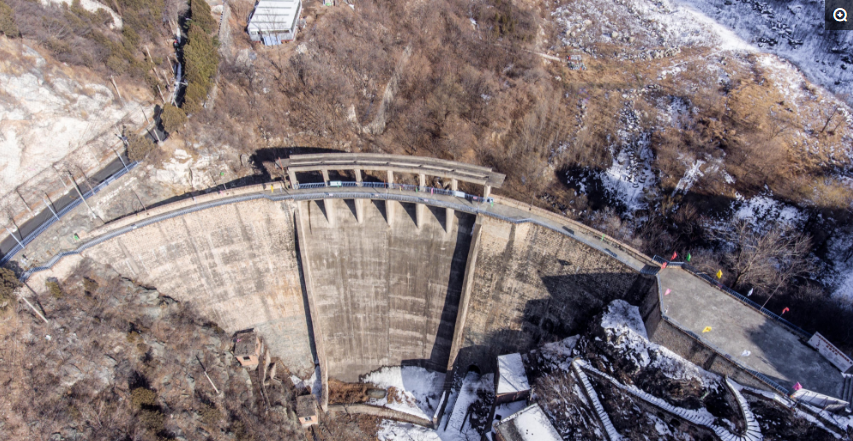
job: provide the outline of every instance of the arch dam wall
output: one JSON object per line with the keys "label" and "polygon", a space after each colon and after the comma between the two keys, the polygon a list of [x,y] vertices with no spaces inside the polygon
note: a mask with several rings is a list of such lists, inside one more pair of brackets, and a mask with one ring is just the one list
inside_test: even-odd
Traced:
{"label": "arch dam wall", "polygon": [[[261,198],[231,202],[184,213],[135,228],[133,218],[107,224],[88,238],[123,228],[123,232],[84,249],[82,255],[113,266],[119,273],[159,289],[163,294],[195,304],[202,313],[230,332],[254,327],[262,334],[273,355],[279,357],[292,372],[304,378],[312,373],[317,359],[324,376],[352,382],[362,375],[387,365],[418,365],[442,371],[475,363],[484,372],[493,370],[494,355],[531,349],[541,343],[580,332],[588,319],[612,299],[623,298],[635,304],[655,286],[655,279],[570,235],[524,221],[513,223],[459,207],[449,211],[440,197],[423,200],[424,209],[371,194],[362,199],[336,199],[320,192],[306,200]],[[155,216],[196,204],[185,200],[151,210]],[[212,194],[204,198],[225,198]]]}

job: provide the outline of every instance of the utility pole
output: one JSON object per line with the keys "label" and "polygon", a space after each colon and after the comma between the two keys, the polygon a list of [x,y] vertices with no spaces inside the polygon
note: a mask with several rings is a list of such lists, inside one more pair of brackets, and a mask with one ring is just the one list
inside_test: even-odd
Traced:
{"label": "utility pole", "polygon": [[24,198],[20,190],[20,187],[17,187],[15,190],[24,204],[25,208],[31,213],[29,214],[34,214],[32,210],[27,202]]}
{"label": "utility pole", "polygon": [[87,207],[91,213],[94,218],[98,218],[98,217],[93,210],[84,197],[72,175],[71,175],[69,171],[69,175],[71,178],[71,180],[81,200]]}
{"label": "utility pole", "polygon": [[122,163],[126,171],[128,170],[127,167],[127,165],[121,155],[114,149],[113,150],[114,152],[118,157]]}
{"label": "utility pole", "polygon": [[124,107],[126,104],[122,96],[121,95],[116,83],[114,80],[113,76],[111,75],[110,77],[116,91]]}
{"label": "utility pole", "polygon": [[59,220],[59,218],[56,211],[55,210],[52,206],[52,202],[47,198],[43,196],[42,199],[43,201],[47,207],[52,213],[56,219],[57,220]]}
{"label": "utility pole", "polygon": [[[24,301],[33,312],[46,323],[49,323],[48,319],[46,319],[44,315],[33,306],[22,294],[18,294],[18,298]],[[34,290],[24,281],[23,284],[25,286],[34,294],[36,294]]]}
{"label": "utility pole", "polygon": [[137,193],[133,190],[131,190],[132,192],[135,196],[140,204],[143,208],[146,214],[148,214],[147,209],[143,203],[142,202]]}
{"label": "utility pole", "polygon": [[[25,248],[24,247],[24,244],[15,236],[13,231],[7,226],[5,226],[5,228],[11,237],[20,245],[21,249]],[[21,234],[19,228],[18,230],[19,234]]]}

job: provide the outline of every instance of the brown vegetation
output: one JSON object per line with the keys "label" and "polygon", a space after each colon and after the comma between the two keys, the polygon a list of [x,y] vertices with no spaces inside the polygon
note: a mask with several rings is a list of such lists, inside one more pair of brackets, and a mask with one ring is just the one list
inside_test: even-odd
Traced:
{"label": "brown vegetation", "polygon": [[12,270],[5,268],[0,268],[0,305],[4,305],[2,307],[4,310],[10,301],[11,302],[15,297],[13,292],[22,285]]}
{"label": "brown vegetation", "polygon": [[368,390],[377,387],[369,383],[345,383],[335,379],[329,379],[329,383],[328,387],[329,393],[329,404],[354,404],[367,402],[369,398],[368,394]]}
{"label": "brown vegetation", "polygon": [[[248,375],[229,355],[229,338],[214,325],[200,318],[185,305],[122,278],[107,268],[89,266],[88,261],[62,283],[64,294],[60,299],[48,293],[40,293],[30,300],[41,305],[51,323],[47,324],[30,314],[29,309],[19,306],[0,323],[0,350],[4,355],[4,363],[0,367],[0,379],[4,392],[0,398],[0,435],[4,439],[46,439],[58,432],[64,439],[124,439],[151,440],[172,439],[179,436],[189,439],[206,432],[204,439],[233,439],[227,432],[242,440],[302,439],[302,431],[293,413],[295,396],[289,382],[274,382],[265,391],[267,401],[247,387]],[[219,397],[209,384],[198,361],[202,361],[207,372],[226,395]]]}

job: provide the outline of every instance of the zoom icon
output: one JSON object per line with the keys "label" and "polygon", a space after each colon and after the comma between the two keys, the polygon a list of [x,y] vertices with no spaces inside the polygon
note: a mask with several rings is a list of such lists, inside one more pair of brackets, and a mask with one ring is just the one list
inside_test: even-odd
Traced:
{"label": "zoom icon", "polygon": [[826,0],[825,5],[825,30],[840,31],[849,30],[853,30],[853,24],[850,20],[849,13],[853,11],[853,0]]}

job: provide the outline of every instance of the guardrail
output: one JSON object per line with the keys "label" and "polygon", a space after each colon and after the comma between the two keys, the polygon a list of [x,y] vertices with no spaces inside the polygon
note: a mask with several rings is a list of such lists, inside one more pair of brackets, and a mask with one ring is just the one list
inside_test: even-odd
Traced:
{"label": "guardrail", "polygon": [[[32,232],[25,237],[0,259],[0,265],[4,265],[13,257],[42,233],[66,214],[82,203],[82,199],[76,199],[57,212],[55,216],[50,217]],[[137,166],[139,162],[132,162],[91,189],[83,194],[83,198],[87,199],[98,193],[105,187]]]}
{"label": "guardrail", "polygon": [[426,186],[420,186],[407,184],[376,182],[336,181],[329,181],[328,183],[324,182],[316,183],[296,183],[293,188],[298,190],[305,189],[330,188],[353,187],[378,188],[382,189],[397,190],[427,193],[433,195],[442,195],[459,197],[474,202],[494,203],[494,198],[484,198],[480,196],[473,195],[462,192]]}
{"label": "guardrail", "polygon": [[812,335],[799,327],[752,301],[745,296],[724,285],[719,283],[706,273],[699,270],[692,265],[686,262],[671,262],[659,256],[655,255],[653,258],[656,262],[661,263],[667,262],[668,265],[681,267],[695,276],[701,278],[710,284],[756,310],[760,313],[778,322],[799,336],[808,340]]}
{"label": "guardrail", "polygon": [[[257,199],[265,199],[273,201],[294,200],[311,200],[331,198],[340,199],[376,199],[393,200],[410,203],[428,203],[434,206],[448,208],[477,215],[481,214],[516,224],[529,222],[573,238],[591,246],[595,247],[582,238],[576,236],[571,232],[553,226],[534,218],[519,218],[501,215],[476,206],[427,198],[425,193],[423,197],[400,194],[376,192],[316,192],[299,194],[285,193],[268,193],[262,190],[256,193],[235,196],[194,205],[170,212],[150,217],[129,225],[114,230],[87,241],[74,250],[64,251],[54,256],[43,265],[32,268],[22,274],[21,280],[25,281],[34,273],[50,269],[57,261],[64,257],[77,254],[91,247],[130,231],[158,222],[193,212],[224,205]],[[476,197],[482,202],[486,202],[489,198]],[[323,184],[318,188],[327,187]]]}

